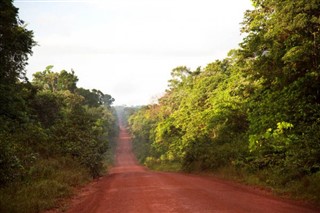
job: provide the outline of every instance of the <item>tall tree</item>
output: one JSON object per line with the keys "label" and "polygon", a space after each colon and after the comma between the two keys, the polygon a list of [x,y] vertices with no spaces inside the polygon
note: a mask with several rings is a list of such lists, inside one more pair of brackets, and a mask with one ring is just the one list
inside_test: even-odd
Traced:
{"label": "tall tree", "polygon": [[[319,170],[320,154],[319,142],[320,122],[320,27],[320,0],[314,0],[283,0],[279,1],[269,0],[253,0],[254,10],[246,12],[243,24],[243,31],[248,34],[241,45],[240,57],[244,65],[243,69],[253,82],[259,82],[260,86],[257,87],[249,105],[250,135],[250,146],[253,151],[257,148],[257,154],[264,165],[277,164],[282,168],[284,163],[287,167],[293,167],[298,172],[302,173]],[[277,136],[280,131],[282,136]]]}
{"label": "tall tree", "polygon": [[18,14],[18,9],[13,5],[12,0],[2,0],[0,3],[0,65],[0,78],[1,84],[15,83],[18,78],[25,78],[24,68],[27,63],[28,56],[32,53],[32,48],[35,44],[35,41],[33,39],[33,32],[26,29],[23,21],[19,19]]}
{"label": "tall tree", "polygon": [[33,84],[39,88],[41,89],[48,90],[52,92],[67,90],[71,92],[75,92],[76,88],[76,84],[78,80],[78,78],[75,74],[73,70],[72,69],[70,73],[65,70],[60,71],[60,73],[54,72],[52,70],[53,66],[51,65],[47,66],[45,70],[41,72],[37,72],[33,74],[34,78],[33,79]]}
{"label": "tall tree", "polygon": [[35,44],[32,31],[26,29],[23,21],[18,18],[18,9],[13,5],[12,0],[2,0],[0,3],[0,114],[2,118],[7,118],[14,119],[18,117],[19,112],[23,106],[23,102],[21,99],[21,94],[22,86],[19,82],[19,80],[26,80],[24,67],[27,63],[28,56],[32,53],[32,48]]}
{"label": "tall tree", "polygon": [[271,86],[284,87],[302,77],[309,75],[313,76],[314,80],[319,82],[320,48],[320,0],[299,0],[295,1],[287,0],[276,1],[270,0],[252,0],[256,9],[246,12],[244,21],[242,31],[248,34],[241,45],[241,50],[243,55],[246,59],[250,59],[252,66],[248,69],[248,73],[256,79],[264,78],[264,85]]}

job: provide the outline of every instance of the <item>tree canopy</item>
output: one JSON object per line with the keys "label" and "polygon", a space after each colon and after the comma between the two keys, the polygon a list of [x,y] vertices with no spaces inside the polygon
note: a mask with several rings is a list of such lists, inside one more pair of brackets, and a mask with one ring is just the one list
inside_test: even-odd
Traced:
{"label": "tree canopy", "polygon": [[[253,0],[254,9],[245,13],[241,31],[246,34],[238,49],[231,50],[228,57],[209,64],[204,68],[199,68],[193,71],[184,66],[173,69],[166,93],[159,99],[158,103],[140,109],[129,119],[136,149],[141,161],[151,167],[159,165],[178,165],[182,169],[189,171],[200,170],[210,170],[217,171],[228,168],[247,176],[254,175],[262,182],[274,188],[283,188],[293,191],[303,187],[309,196],[319,200],[319,196],[315,193],[314,188],[319,189],[320,155],[320,78],[320,48],[320,37],[319,0],[306,1],[302,0],[294,1]],[[306,180],[310,185],[298,184]]]}
{"label": "tree canopy", "polygon": [[77,87],[78,78],[73,70],[69,72],[65,70],[58,72],[53,72],[53,66],[46,67],[44,71],[35,73],[31,83],[25,76],[25,68],[28,58],[32,53],[32,48],[36,43],[33,39],[33,32],[26,29],[26,25],[18,16],[18,9],[13,5],[12,0],[1,0],[0,5],[0,212],[38,212],[54,206],[56,199],[70,194],[70,188],[80,184],[89,177],[98,177],[105,171],[104,164],[106,153],[109,149],[109,142],[117,133],[115,112],[111,106],[114,100],[111,95],[102,92],[96,89],[89,90]]}

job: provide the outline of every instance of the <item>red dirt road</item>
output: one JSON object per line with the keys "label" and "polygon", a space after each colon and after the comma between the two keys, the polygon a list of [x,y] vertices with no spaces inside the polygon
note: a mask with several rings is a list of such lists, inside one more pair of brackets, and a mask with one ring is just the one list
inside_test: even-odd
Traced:
{"label": "red dirt road", "polygon": [[203,212],[210,213],[216,212],[259,213],[286,213],[319,212],[319,211],[302,206],[276,198],[270,195],[266,195],[251,188],[213,178],[193,175],[149,171],[143,167],[138,165],[131,149],[131,140],[129,135],[126,130],[122,128],[119,137],[116,158],[116,163],[110,174],[89,185],[73,202],[68,212],[73,213],[151,213],[155,212],[160,213],[168,213],[172,212],[191,213]]}

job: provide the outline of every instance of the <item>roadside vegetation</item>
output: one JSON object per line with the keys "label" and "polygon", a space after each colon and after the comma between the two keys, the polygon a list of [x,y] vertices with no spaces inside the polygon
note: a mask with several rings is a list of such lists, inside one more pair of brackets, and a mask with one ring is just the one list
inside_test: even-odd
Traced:
{"label": "roadside vegetation", "polygon": [[261,185],[279,193],[320,203],[320,52],[320,1],[275,1],[267,0],[261,1],[253,0],[254,9],[245,13],[242,30],[245,36],[239,48],[231,51],[225,59],[212,62],[205,67],[191,70],[184,66],[173,69],[166,94],[159,99],[158,103],[142,107],[129,118],[129,126],[134,139],[134,148],[140,162],[154,169],[213,172],[226,177],[245,181],[252,184]]}
{"label": "roadside vegetation", "polygon": [[[209,63],[206,67],[193,70],[183,66],[173,69],[166,93],[159,99],[157,104],[134,108],[119,108],[123,113],[121,118],[132,133],[134,142],[134,150],[140,162],[151,168],[158,170],[197,172],[212,172],[228,178],[246,181],[251,184],[261,185],[279,193],[320,203],[320,14],[320,2],[316,0],[279,1],[263,0],[253,0],[254,9],[245,13],[242,30],[245,36],[239,48],[231,51],[227,58]],[[36,44],[32,33],[18,17],[18,9],[14,7],[11,0],[1,0],[0,5],[0,212],[39,212],[57,206],[57,201],[72,194],[73,188],[101,175],[106,171],[105,166],[112,161],[113,138],[118,130],[115,110],[111,106],[114,100],[111,96],[98,90],[77,87],[78,78],[73,71],[53,72],[53,66],[48,66],[42,71],[35,73],[31,82],[26,78],[25,68],[28,58],[32,53],[32,47]]]}
{"label": "roadside vegetation", "polygon": [[29,57],[32,53],[32,48],[36,43],[33,39],[33,32],[28,30],[18,16],[18,9],[14,7],[11,0],[2,0],[0,4],[0,212],[39,212],[56,206],[58,200],[71,195],[74,188],[88,181],[101,175],[106,171],[104,167],[110,139],[117,134],[116,117],[111,105],[114,100],[110,95],[104,94],[98,90],[90,90],[77,87],[78,78],[73,71],[69,72],[64,70],[55,73],[52,66],[48,66],[44,71],[35,73],[31,83],[25,76],[25,66]]}

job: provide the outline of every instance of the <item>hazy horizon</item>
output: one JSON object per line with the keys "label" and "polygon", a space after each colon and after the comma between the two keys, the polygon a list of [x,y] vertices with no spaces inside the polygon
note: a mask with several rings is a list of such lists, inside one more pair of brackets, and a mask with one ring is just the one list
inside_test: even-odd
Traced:
{"label": "hazy horizon", "polygon": [[34,55],[29,58],[27,69],[27,75],[31,80],[33,72],[42,71],[49,65],[54,65],[54,71],[67,70],[73,69],[79,78],[78,86],[90,89],[98,89],[116,99],[114,105],[144,105],[152,102],[163,94],[167,86],[171,70],[178,66],[186,66],[194,69],[199,66],[203,67],[214,60],[225,58],[229,50],[236,48],[241,41],[240,26],[245,10],[251,8],[251,0],[242,1],[230,0],[214,2],[208,0],[190,1],[174,0],[176,1],[141,0],[131,1],[127,0],[107,1],[81,1],[55,0],[27,1],[14,1],[15,6],[19,8],[19,17],[27,23],[27,28],[34,31],[35,39],[39,45],[33,48]]}

